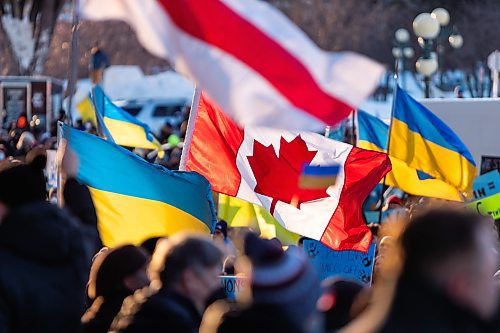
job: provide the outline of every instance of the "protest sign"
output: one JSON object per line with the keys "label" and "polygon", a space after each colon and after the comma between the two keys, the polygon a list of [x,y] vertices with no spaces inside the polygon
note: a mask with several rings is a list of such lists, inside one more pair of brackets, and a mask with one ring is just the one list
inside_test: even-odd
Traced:
{"label": "protest sign", "polygon": [[499,171],[495,169],[478,177],[474,180],[473,189],[474,199],[480,199],[488,197],[500,192],[500,176]]}
{"label": "protest sign", "polygon": [[495,220],[500,218],[500,193],[478,200],[473,202],[469,204],[469,207],[476,209],[479,213],[484,215],[488,214],[492,216]]}
{"label": "protest sign", "polygon": [[228,299],[232,301],[235,301],[237,296],[246,286],[246,278],[242,277],[232,276],[221,276],[221,283],[224,290],[226,294]]}
{"label": "protest sign", "polygon": [[500,176],[498,170],[493,170],[476,178],[473,187],[474,198],[479,200],[474,201],[469,204],[469,207],[484,215],[489,214],[495,219],[500,219]]}
{"label": "protest sign", "polygon": [[313,265],[317,270],[321,279],[323,279],[334,276],[345,277],[360,281],[366,284],[371,284],[375,253],[376,244],[371,244],[367,253],[356,251],[336,251],[331,249],[317,241],[313,240],[304,240],[304,249],[308,255]]}
{"label": "protest sign", "polygon": [[56,154],[57,150],[48,150],[46,151],[47,155],[47,159],[46,170],[47,181],[49,188],[57,188],[57,171]]}

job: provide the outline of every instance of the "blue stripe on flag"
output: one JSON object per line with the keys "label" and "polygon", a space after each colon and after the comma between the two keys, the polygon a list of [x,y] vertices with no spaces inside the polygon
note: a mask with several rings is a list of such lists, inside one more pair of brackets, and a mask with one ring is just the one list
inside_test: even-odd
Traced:
{"label": "blue stripe on flag", "polygon": [[393,117],[407,124],[408,128],[412,131],[420,134],[424,139],[464,156],[469,162],[475,166],[475,163],[472,156],[467,148],[454,132],[440,119],[424,106],[415,100],[398,86],[396,94],[396,98]]}

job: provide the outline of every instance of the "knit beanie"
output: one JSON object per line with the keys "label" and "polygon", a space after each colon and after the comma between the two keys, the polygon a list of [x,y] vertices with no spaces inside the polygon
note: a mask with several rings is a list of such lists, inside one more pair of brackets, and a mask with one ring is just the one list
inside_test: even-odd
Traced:
{"label": "knit beanie", "polygon": [[0,201],[9,207],[12,208],[28,203],[46,200],[46,184],[43,170],[44,164],[42,158],[34,158],[31,161],[35,163],[31,164],[7,164],[0,172]]}
{"label": "knit beanie", "polygon": [[127,292],[127,290],[123,283],[125,278],[135,273],[148,262],[148,256],[143,249],[132,245],[125,245],[113,249],[106,253],[96,258],[93,264],[94,267],[91,270],[91,275],[89,279],[91,282],[90,288],[95,292],[95,297],[104,296],[104,297]]}
{"label": "knit beanie", "polygon": [[267,240],[262,239],[251,233],[245,237],[245,253],[249,258],[252,264],[252,281],[251,285],[254,304],[276,305],[293,321],[298,325],[302,325],[316,310],[316,303],[321,293],[320,282],[318,276],[305,255],[299,248],[291,247],[285,252],[277,239]]}
{"label": "knit beanie", "polygon": [[217,230],[221,232],[224,236],[224,238],[227,238],[227,231],[228,225],[226,221],[222,220],[221,220],[215,224],[215,230]]}

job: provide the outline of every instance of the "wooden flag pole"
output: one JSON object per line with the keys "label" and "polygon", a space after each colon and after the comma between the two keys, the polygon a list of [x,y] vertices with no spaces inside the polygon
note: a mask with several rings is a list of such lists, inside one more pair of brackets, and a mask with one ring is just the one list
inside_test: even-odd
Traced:
{"label": "wooden flag pole", "polygon": [[188,126],[187,124],[186,134],[182,151],[180,163],[179,168],[180,171],[186,171],[186,167],[187,159],[190,147],[194,129],[196,118],[198,111],[201,94],[201,88],[198,86],[196,86],[195,89],[191,106],[190,114],[188,120]]}

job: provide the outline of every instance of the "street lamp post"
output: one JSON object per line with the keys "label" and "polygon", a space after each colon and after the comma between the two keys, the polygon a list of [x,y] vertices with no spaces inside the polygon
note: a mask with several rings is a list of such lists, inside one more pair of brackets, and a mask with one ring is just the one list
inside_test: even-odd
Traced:
{"label": "street lamp post", "polygon": [[399,68],[403,74],[403,88],[406,89],[406,79],[404,75],[405,67],[405,59],[411,59],[414,55],[414,51],[409,42],[410,40],[410,35],[408,31],[403,28],[399,28],[395,33],[395,37],[393,45],[392,53],[395,59],[395,72],[396,78],[399,74]]}
{"label": "street lamp post", "polygon": [[423,49],[423,55],[417,60],[416,67],[417,71],[424,76],[425,92],[425,97],[430,98],[430,88],[431,76],[438,70],[438,63],[436,55],[432,51],[433,40],[437,37],[440,31],[440,25],[438,19],[429,13],[421,13],[413,20],[413,29],[415,33],[419,38],[419,43]]}
{"label": "street lamp post", "polygon": [[440,86],[444,87],[443,77],[444,61],[445,44],[448,42],[452,47],[456,49],[461,47],[463,43],[463,37],[459,34],[456,26],[451,27],[449,24],[450,20],[450,16],[448,11],[443,8],[437,8],[432,11],[431,15],[438,20],[440,27],[440,31],[436,39],[436,49],[438,57],[438,66],[440,73]]}

